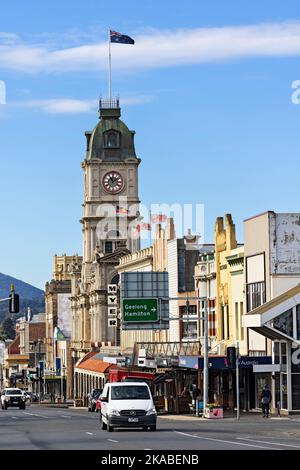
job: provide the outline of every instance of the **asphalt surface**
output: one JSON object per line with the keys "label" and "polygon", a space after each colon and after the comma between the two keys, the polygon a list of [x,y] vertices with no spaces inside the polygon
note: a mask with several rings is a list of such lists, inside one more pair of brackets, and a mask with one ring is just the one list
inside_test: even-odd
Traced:
{"label": "asphalt surface", "polygon": [[164,450],[268,450],[291,450],[300,449],[300,417],[292,420],[287,418],[275,418],[263,419],[258,415],[243,417],[237,423],[234,418],[228,418],[221,420],[203,420],[199,418],[178,416],[170,417],[163,416],[158,418],[157,432],[128,429],[116,430],[111,433],[100,430],[98,413],[89,413],[82,409],[78,410],[70,408],[62,409],[45,407],[37,405],[29,405],[25,411],[17,408],[10,408],[6,411],[0,409],[0,450],[7,450]]}

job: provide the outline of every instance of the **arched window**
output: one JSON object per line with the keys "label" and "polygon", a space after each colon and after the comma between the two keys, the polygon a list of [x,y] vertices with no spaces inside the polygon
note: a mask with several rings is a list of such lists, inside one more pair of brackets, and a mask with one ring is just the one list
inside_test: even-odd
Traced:
{"label": "arched window", "polygon": [[120,133],[116,131],[112,130],[107,132],[104,135],[104,139],[105,147],[108,148],[119,148],[120,146]]}

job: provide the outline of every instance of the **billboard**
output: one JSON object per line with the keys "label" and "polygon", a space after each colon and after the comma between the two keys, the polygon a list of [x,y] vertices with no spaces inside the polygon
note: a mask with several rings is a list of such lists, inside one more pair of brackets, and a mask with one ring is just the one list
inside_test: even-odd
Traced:
{"label": "billboard", "polygon": [[71,312],[71,307],[70,294],[64,294],[57,294],[57,326],[62,332],[66,338],[71,338],[72,319]]}

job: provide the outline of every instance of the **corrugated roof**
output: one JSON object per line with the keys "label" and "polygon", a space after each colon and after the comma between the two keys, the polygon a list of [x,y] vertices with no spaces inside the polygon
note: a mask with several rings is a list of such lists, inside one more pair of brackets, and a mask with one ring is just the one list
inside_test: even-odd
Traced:
{"label": "corrugated roof", "polygon": [[82,361],[79,365],[77,365],[76,369],[87,370],[85,371],[104,373],[108,372],[110,368],[116,368],[118,367],[114,364],[109,363],[97,358],[95,356]]}

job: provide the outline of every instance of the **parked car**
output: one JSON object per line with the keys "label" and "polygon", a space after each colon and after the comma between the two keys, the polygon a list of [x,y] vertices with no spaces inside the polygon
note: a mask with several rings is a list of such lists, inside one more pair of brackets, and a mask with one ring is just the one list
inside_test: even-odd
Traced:
{"label": "parked car", "polygon": [[96,402],[97,398],[99,398],[102,392],[102,389],[93,389],[88,395],[88,411],[90,412],[94,412],[96,409]]}
{"label": "parked car", "polygon": [[115,427],[140,427],[145,431],[149,429],[156,432],[157,414],[149,386],[145,383],[139,382],[115,382],[105,384],[101,398],[100,427],[104,430],[113,431]]}
{"label": "parked car", "polygon": [[5,388],[1,393],[1,408],[6,410],[9,407],[18,407],[21,409],[25,409],[26,405],[26,398],[23,393],[21,389],[15,388]]}
{"label": "parked car", "polygon": [[26,402],[31,402],[32,400],[32,393],[27,391],[23,391],[23,393],[26,399]]}

